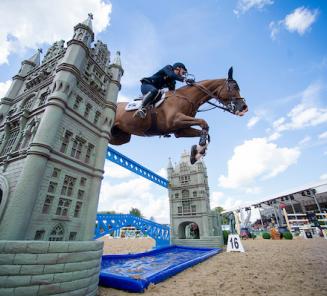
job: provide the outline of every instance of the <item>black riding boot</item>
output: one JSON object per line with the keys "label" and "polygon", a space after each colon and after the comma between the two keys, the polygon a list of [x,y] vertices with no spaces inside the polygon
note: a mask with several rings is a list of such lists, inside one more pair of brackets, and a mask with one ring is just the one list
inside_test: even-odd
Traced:
{"label": "black riding boot", "polygon": [[138,110],[134,113],[134,117],[137,116],[143,119],[146,117],[146,108],[151,102],[156,95],[156,93],[152,92],[148,92],[143,98],[142,103]]}

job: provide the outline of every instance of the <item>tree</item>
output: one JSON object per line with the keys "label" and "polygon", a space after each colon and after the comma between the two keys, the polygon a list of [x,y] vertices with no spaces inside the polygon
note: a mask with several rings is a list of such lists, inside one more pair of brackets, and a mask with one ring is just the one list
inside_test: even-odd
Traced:
{"label": "tree", "polygon": [[224,210],[222,207],[219,206],[215,208],[215,212],[216,211],[221,214]]}
{"label": "tree", "polygon": [[143,215],[142,215],[140,210],[136,208],[131,208],[130,212],[128,213],[137,217],[143,218]]}
{"label": "tree", "polygon": [[228,218],[224,215],[220,214],[224,211],[223,207],[218,206],[218,208],[217,206],[214,210],[219,213],[219,214],[221,217],[221,223],[224,224],[228,224]]}
{"label": "tree", "polygon": [[98,214],[119,214],[114,211],[99,211]]}
{"label": "tree", "polygon": [[152,216],[148,219],[151,221],[155,222],[155,218]]}

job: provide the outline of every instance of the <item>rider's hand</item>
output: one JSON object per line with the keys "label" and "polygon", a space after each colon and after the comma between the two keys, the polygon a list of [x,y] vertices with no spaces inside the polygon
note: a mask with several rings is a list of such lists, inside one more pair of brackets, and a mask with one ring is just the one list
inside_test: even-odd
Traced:
{"label": "rider's hand", "polygon": [[195,80],[190,78],[186,78],[185,81],[187,84],[192,84],[196,81]]}

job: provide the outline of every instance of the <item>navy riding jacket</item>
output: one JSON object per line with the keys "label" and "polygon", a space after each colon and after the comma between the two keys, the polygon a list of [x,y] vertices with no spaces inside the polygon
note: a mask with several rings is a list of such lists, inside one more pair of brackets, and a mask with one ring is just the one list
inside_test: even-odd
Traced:
{"label": "navy riding jacket", "polygon": [[170,90],[175,90],[176,80],[183,82],[184,81],[184,77],[178,75],[173,71],[173,67],[170,65],[168,65],[163,68],[150,77],[148,77],[141,79],[142,84],[143,83],[151,84],[154,86],[158,89],[167,88]]}

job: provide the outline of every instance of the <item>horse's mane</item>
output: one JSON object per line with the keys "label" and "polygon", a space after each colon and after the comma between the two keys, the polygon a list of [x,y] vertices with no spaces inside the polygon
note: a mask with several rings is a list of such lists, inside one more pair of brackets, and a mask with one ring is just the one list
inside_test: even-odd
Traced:
{"label": "horse's mane", "polygon": [[[181,90],[186,88],[193,87],[193,85],[191,85],[187,84],[183,86],[177,89],[177,90]],[[214,79],[207,79],[205,80],[199,81],[195,81],[195,82],[200,84],[207,81],[212,80]]]}
{"label": "horse's mane", "polygon": [[[201,84],[208,81],[217,80],[226,80],[223,78],[219,79],[208,79],[199,81],[195,81],[196,83]],[[188,85],[185,85],[175,90],[184,90],[191,87],[195,87],[192,85],[186,84]],[[240,89],[236,80],[232,79],[229,81],[231,81],[236,85],[234,86],[238,89],[236,90],[240,90]]]}

